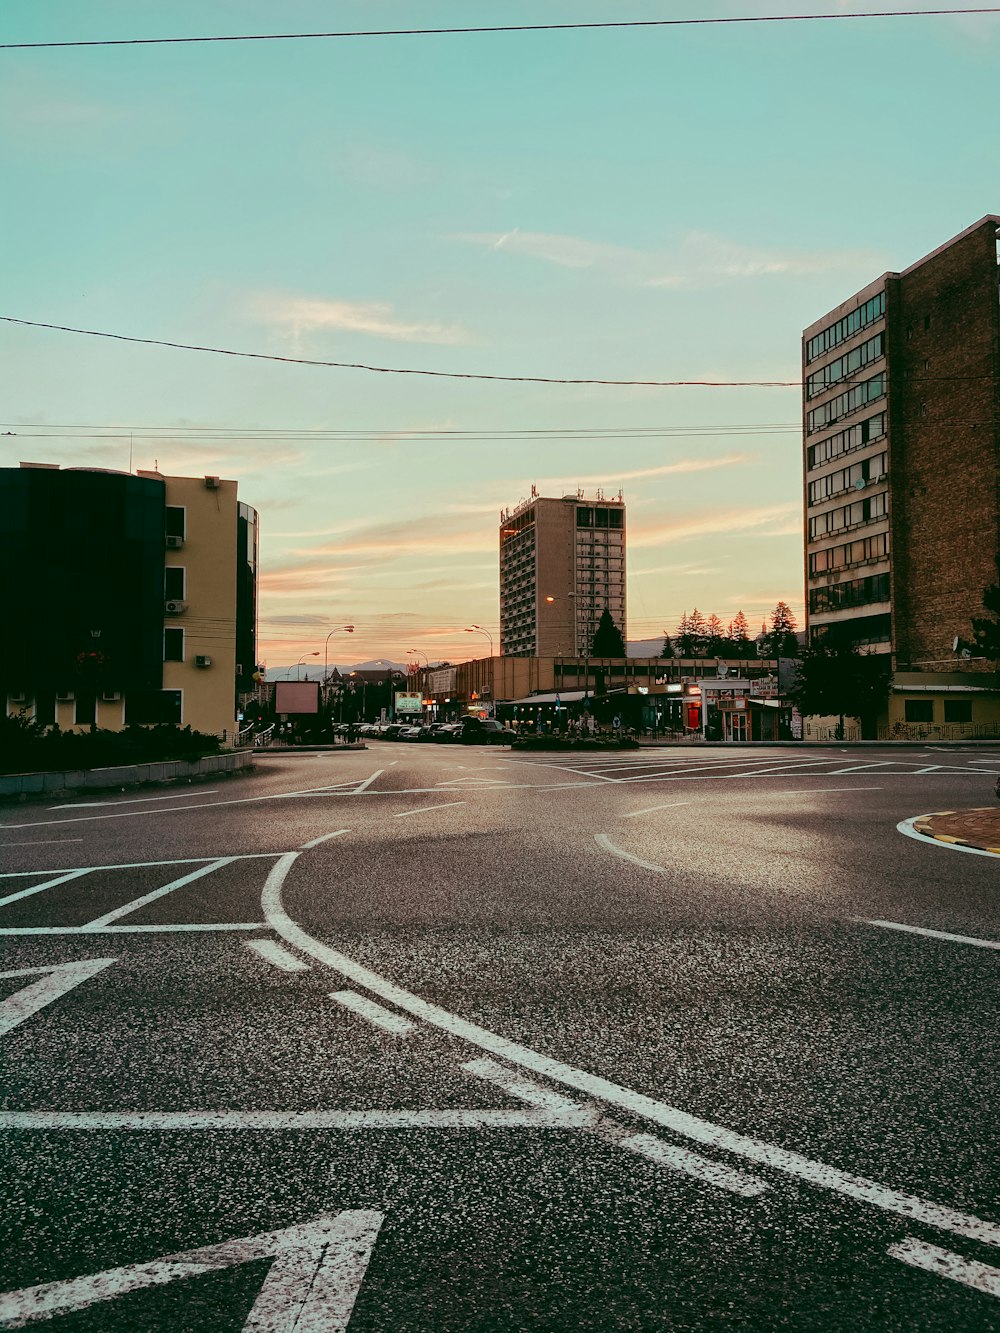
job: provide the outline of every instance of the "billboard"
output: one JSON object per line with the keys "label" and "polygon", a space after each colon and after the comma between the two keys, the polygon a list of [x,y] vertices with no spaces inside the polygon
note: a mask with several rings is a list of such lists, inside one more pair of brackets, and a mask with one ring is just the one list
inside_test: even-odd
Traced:
{"label": "billboard", "polygon": [[396,716],[411,715],[421,716],[423,710],[422,705],[422,696],[420,692],[395,692],[395,710]]}
{"label": "billboard", "polygon": [[316,715],[319,711],[320,685],[319,681],[278,681],[275,685],[275,697],[274,710],[276,714],[295,715]]}

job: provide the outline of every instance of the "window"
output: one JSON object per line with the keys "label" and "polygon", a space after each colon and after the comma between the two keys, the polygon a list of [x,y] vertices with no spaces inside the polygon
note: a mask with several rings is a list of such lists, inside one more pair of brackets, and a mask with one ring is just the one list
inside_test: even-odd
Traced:
{"label": "window", "polygon": [[78,691],[75,698],[75,725],[93,725],[96,721],[96,695],[92,693],[82,693]]}
{"label": "window", "polygon": [[184,507],[167,505],[165,509],[165,535],[184,539],[186,532],[185,522],[186,518],[186,512]]}
{"label": "window", "polygon": [[182,720],[182,690],[150,690],[148,691],[132,691],[126,696],[125,719],[126,725],[153,725],[167,723],[180,724]]}
{"label": "window", "polygon": [[934,706],[932,699],[923,700],[919,699],[908,699],[904,701],[905,720],[909,723],[932,723]]}
{"label": "window", "polygon": [[807,377],[806,384],[807,397],[812,397],[820,393],[847,377],[884,356],[885,342],[884,334],[879,333],[873,338],[854,348]]}
{"label": "window", "polygon": [[869,403],[886,395],[886,376],[883,372],[854,386],[850,389],[807,413],[807,430],[810,434],[837,421]]}
{"label": "window", "polygon": [[858,539],[849,543],[813,553],[809,556],[809,570],[812,577],[855,565],[886,558],[889,553],[889,534],[880,534],[872,537]]}
{"label": "window", "polygon": [[883,437],[886,432],[886,413],[881,412],[825,439],[810,447],[808,453],[808,467],[812,469],[840,456],[858,449]]}
{"label": "window", "polygon": [[185,595],[185,567],[166,567],[164,571],[164,598],[170,600],[183,600]]}
{"label": "window", "polygon": [[885,517],[888,511],[888,493],[884,491],[876,493],[871,496],[814,516],[809,521],[809,539],[814,540],[830,533],[842,531]]}
{"label": "window", "polygon": [[809,599],[811,614],[855,607],[890,600],[890,574],[879,574],[810,590]]}
{"label": "window", "polygon": [[163,661],[168,662],[184,662],[184,629],[170,627],[163,630]]}
{"label": "window", "polygon": [[884,290],[806,342],[806,362],[810,361],[839,345],[882,317],[885,312],[885,294]]}
{"label": "window", "polygon": [[972,700],[944,700],[944,722],[966,724],[972,722]]}

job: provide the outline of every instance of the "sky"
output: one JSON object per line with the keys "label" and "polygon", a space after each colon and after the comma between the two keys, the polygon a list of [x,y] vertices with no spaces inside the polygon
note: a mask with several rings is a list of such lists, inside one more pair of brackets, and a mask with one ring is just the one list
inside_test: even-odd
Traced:
{"label": "sky", "polygon": [[[466,374],[624,380],[798,381],[801,329],[885,271],[902,269],[986,214],[1000,210],[996,110],[1000,14],[678,27],[0,51],[1,316],[270,355]],[[260,660],[276,668],[323,649],[327,631],[353,623],[355,634],[331,636],[330,660],[459,660],[490,651],[479,624],[498,641],[498,512],[530,494],[624,493],[628,514],[628,640],[654,639],[694,606],[727,622],[742,608],[754,628],[780,598],[803,616],[800,390],[794,387],[674,388],[491,382],[235,359],[0,323],[0,467],[28,461],[231,477],[261,516]],[[783,0],[410,0],[46,0],[4,0],[0,43],[500,24],[788,15],[800,8]],[[826,4],[813,11],[941,8],[921,0]]]}

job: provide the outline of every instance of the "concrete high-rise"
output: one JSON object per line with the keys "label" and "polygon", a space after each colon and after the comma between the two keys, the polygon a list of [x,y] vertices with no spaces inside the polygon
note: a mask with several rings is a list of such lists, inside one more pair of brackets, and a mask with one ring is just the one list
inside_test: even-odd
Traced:
{"label": "concrete high-rise", "polygon": [[994,558],[1000,546],[1000,293],[998,282],[1000,216],[989,215],[903,271],[884,274],[807,328],[802,340],[806,542],[807,625],[811,643],[820,640],[835,627],[874,652],[890,653],[896,670],[960,666],[952,641],[971,637],[971,617],[982,614],[982,590],[996,579]]}
{"label": "concrete high-rise", "polygon": [[624,640],[626,633],[626,534],[625,505],[621,495],[606,500],[600,491],[592,500],[580,492],[560,498],[540,498],[532,488],[531,497],[501,514],[499,537],[500,596],[500,651],[502,656],[589,656],[595,631],[606,608]]}

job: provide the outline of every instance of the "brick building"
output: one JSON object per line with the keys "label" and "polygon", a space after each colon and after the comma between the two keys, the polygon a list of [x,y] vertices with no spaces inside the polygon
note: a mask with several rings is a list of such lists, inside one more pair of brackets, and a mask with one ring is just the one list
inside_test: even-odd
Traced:
{"label": "brick building", "polygon": [[[886,273],[807,328],[802,338],[807,631],[814,643],[836,626],[846,630],[855,643],[891,656],[895,672],[992,671],[992,663],[961,659],[952,644],[971,639],[971,618],[982,613],[983,589],[996,580],[994,558],[1000,546],[1000,293],[998,282],[1000,217],[990,214],[900,273]],[[952,705],[935,709],[931,679],[922,692],[909,675],[904,689],[928,696],[905,707],[905,720],[932,723],[971,721],[972,708],[956,696],[985,686],[983,679],[964,686],[949,680],[939,688],[952,694]],[[894,692],[904,690],[899,674]]]}
{"label": "brick building", "polygon": [[559,498],[539,498],[532,487],[532,498],[501,514],[499,537],[500,607],[500,651],[502,656],[588,655],[603,611],[607,609],[624,640],[626,636],[626,538],[625,505],[621,495],[607,500],[600,491],[592,500],[581,492]]}

